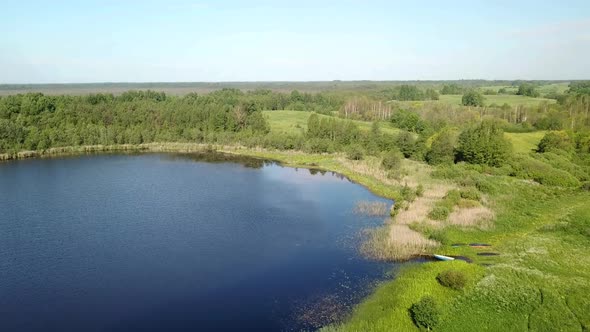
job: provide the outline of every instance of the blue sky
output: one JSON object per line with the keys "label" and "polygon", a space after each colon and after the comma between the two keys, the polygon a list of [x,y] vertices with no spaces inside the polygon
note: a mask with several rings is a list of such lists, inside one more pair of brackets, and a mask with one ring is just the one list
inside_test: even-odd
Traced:
{"label": "blue sky", "polygon": [[232,81],[323,80],[494,79],[590,79],[590,1],[502,1],[345,1],[221,1],[187,1],[183,0],[141,1],[10,1],[0,0],[0,83],[133,82],[158,81]]}

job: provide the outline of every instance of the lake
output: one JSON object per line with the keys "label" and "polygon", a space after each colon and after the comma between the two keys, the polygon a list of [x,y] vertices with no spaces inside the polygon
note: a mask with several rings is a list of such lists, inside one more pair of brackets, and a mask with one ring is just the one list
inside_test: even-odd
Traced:
{"label": "lake", "polygon": [[338,318],[366,295],[376,281],[382,280],[390,265],[366,260],[357,253],[362,229],[382,224],[384,218],[355,214],[355,204],[360,201],[385,201],[339,175],[305,169],[295,169],[256,159],[236,159],[221,155],[125,154],[99,155],[17,161],[0,163],[0,331],[119,331],[212,330],[293,331],[315,328]]}

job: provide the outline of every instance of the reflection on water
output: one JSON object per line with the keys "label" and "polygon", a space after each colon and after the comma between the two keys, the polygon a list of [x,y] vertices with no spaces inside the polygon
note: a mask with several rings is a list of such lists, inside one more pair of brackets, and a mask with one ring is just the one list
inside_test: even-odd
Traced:
{"label": "reflection on water", "polygon": [[357,201],[387,201],[331,172],[283,167],[275,163],[258,159],[206,153],[202,154],[178,154],[102,155],[3,163],[0,173],[0,299],[1,327],[7,331],[81,331],[210,330],[293,331],[316,328],[338,319],[365,295],[369,286],[381,278],[388,265],[365,260],[358,255],[357,246],[361,229],[381,224],[381,217],[353,213]]}

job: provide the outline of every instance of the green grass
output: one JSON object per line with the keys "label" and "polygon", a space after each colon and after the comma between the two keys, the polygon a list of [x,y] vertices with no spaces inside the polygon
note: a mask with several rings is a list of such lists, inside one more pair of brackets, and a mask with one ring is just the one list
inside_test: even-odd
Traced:
{"label": "green grass", "polygon": [[[542,85],[536,88],[542,96],[548,93],[554,92],[563,93],[569,88],[569,82],[560,82],[558,83],[554,83]],[[518,92],[518,86],[506,85],[492,85],[488,86],[482,86],[477,89],[482,92],[486,90],[492,90],[497,91],[502,88],[506,89],[507,92],[514,93]]]}
{"label": "green grass", "polygon": [[[305,133],[307,126],[307,121],[312,112],[283,110],[278,110],[274,111],[263,111],[263,113],[267,119],[273,132],[277,132],[303,134]],[[380,128],[383,133],[395,134],[399,132],[399,129],[395,128],[388,122],[381,122]],[[352,120],[362,130],[368,131],[371,128],[372,122]],[[333,118],[325,115],[319,114],[320,118]],[[344,119],[336,118],[341,121],[345,121]]]}
{"label": "green grass", "polygon": [[[536,106],[544,102],[551,103],[555,103],[556,101],[552,99],[540,98],[535,98],[523,96],[515,95],[485,95],[485,104],[488,105],[495,104],[499,106],[503,105],[505,103],[511,106],[523,105],[524,106]],[[462,95],[440,95],[440,99],[439,102],[457,105],[461,104]]]}
{"label": "green grass", "polygon": [[[408,314],[409,307],[425,295],[432,295],[437,301],[441,309],[440,323],[436,331],[521,331],[530,329],[536,331],[582,331],[590,328],[590,261],[590,193],[547,187],[506,177],[477,175],[494,185],[496,192],[488,197],[493,202],[497,216],[494,227],[488,230],[468,230],[451,227],[445,229],[444,234],[449,243],[439,249],[441,254],[466,256],[474,260],[473,264],[458,262],[441,262],[411,265],[398,271],[396,279],[384,283],[355,310],[347,322],[339,326],[331,326],[325,331],[417,331]],[[439,272],[450,267],[464,271],[469,277],[470,282],[464,291],[454,291],[439,285],[435,279]],[[478,249],[467,246],[451,247],[451,243],[467,243],[482,242],[493,245],[488,249]],[[501,255],[487,257],[476,254],[483,251],[493,251]]]}
{"label": "green grass", "polygon": [[523,133],[505,133],[505,137],[509,139],[513,143],[514,152],[519,153],[528,153],[536,149],[538,144],[546,132],[544,131],[535,131],[537,132]]}

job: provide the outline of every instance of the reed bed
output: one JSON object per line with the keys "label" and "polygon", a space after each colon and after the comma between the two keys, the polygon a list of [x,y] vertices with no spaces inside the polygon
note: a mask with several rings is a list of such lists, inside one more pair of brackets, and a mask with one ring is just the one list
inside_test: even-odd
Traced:
{"label": "reed bed", "polygon": [[385,216],[389,215],[390,211],[390,207],[388,203],[384,202],[374,201],[360,201],[356,203],[354,210],[355,213],[360,214],[371,216]]}

